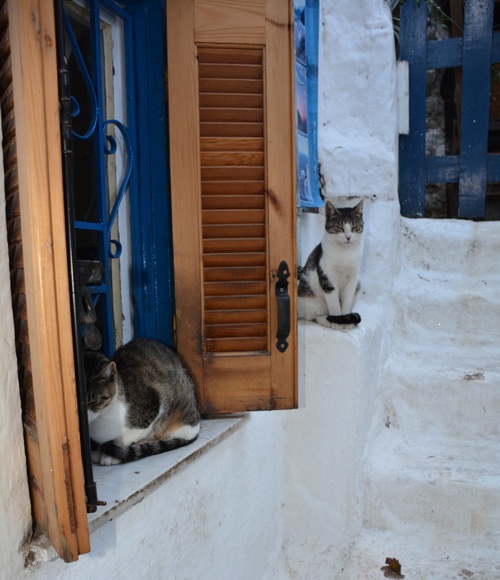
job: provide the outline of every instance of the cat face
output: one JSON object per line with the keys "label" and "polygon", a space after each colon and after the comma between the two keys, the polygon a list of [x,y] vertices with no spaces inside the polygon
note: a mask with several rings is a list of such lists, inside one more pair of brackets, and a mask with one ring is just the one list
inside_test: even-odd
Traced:
{"label": "cat face", "polygon": [[117,372],[115,363],[102,355],[93,353],[86,353],[84,358],[85,364],[87,399],[87,409],[93,413],[97,413],[107,407],[111,402],[116,394],[117,386]]}
{"label": "cat face", "polygon": [[326,220],[325,224],[325,228],[328,233],[336,236],[338,242],[344,244],[349,244],[354,243],[360,240],[363,230],[363,199],[355,207],[337,208],[329,201],[326,202],[325,209]]}

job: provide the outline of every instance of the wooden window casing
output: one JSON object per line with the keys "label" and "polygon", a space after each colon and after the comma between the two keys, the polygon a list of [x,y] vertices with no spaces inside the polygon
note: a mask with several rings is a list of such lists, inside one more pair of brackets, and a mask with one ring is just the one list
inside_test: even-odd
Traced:
{"label": "wooden window casing", "polygon": [[23,416],[33,517],[64,561],[75,561],[80,554],[90,550],[80,445],[71,321],[63,191],[55,28],[52,2],[20,0],[1,1],[2,41],[2,107],[9,248],[20,384],[23,401]]}

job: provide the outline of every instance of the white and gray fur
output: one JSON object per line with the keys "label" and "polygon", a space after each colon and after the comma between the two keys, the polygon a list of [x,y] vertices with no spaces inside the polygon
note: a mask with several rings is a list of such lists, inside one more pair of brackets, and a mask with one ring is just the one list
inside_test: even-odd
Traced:
{"label": "white and gray fur", "polygon": [[111,359],[95,352],[84,352],[84,358],[86,375],[87,403],[93,462],[103,465],[111,465],[165,452],[187,445],[197,438],[200,428],[200,416],[197,403],[194,384],[178,355],[157,340],[136,339],[119,348]]}
{"label": "white and gray fur", "polygon": [[351,329],[361,321],[360,315],[352,311],[359,293],[359,274],[362,251],[363,211],[363,200],[354,207],[336,208],[331,201],[327,200],[325,206],[325,230],[321,243],[316,246],[309,256],[299,279],[298,292],[298,314],[301,319],[312,320],[324,326],[340,329]]}

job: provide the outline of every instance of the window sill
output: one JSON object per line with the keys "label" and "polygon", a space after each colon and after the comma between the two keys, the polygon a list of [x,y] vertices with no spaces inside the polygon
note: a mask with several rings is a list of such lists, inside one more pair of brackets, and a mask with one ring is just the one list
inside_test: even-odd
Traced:
{"label": "window sill", "polygon": [[96,512],[88,514],[88,521],[90,533],[121,514],[142,500],[166,481],[194,461],[232,433],[248,420],[248,415],[233,416],[207,419],[202,421],[202,428],[196,441],[189,445],[177,450],[125,464],[110,466],[93,466],[99,501],[106,505],[99,505]]}

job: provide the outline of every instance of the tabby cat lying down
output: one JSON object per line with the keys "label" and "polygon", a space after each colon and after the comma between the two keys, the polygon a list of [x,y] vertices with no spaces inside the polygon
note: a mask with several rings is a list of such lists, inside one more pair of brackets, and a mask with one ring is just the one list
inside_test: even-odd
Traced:
{"label": "tabby cat lying down", "polygon": [[87,393],[87,403],[93,462],[102,465],[111,465],[165,452],[187,445],[196,439],[200,430],[200,416],[197,404],[194,384],[177,354],[160,342],[138,338],[119,348],[110,360],[100,353],[85,351],[84,356]]}

